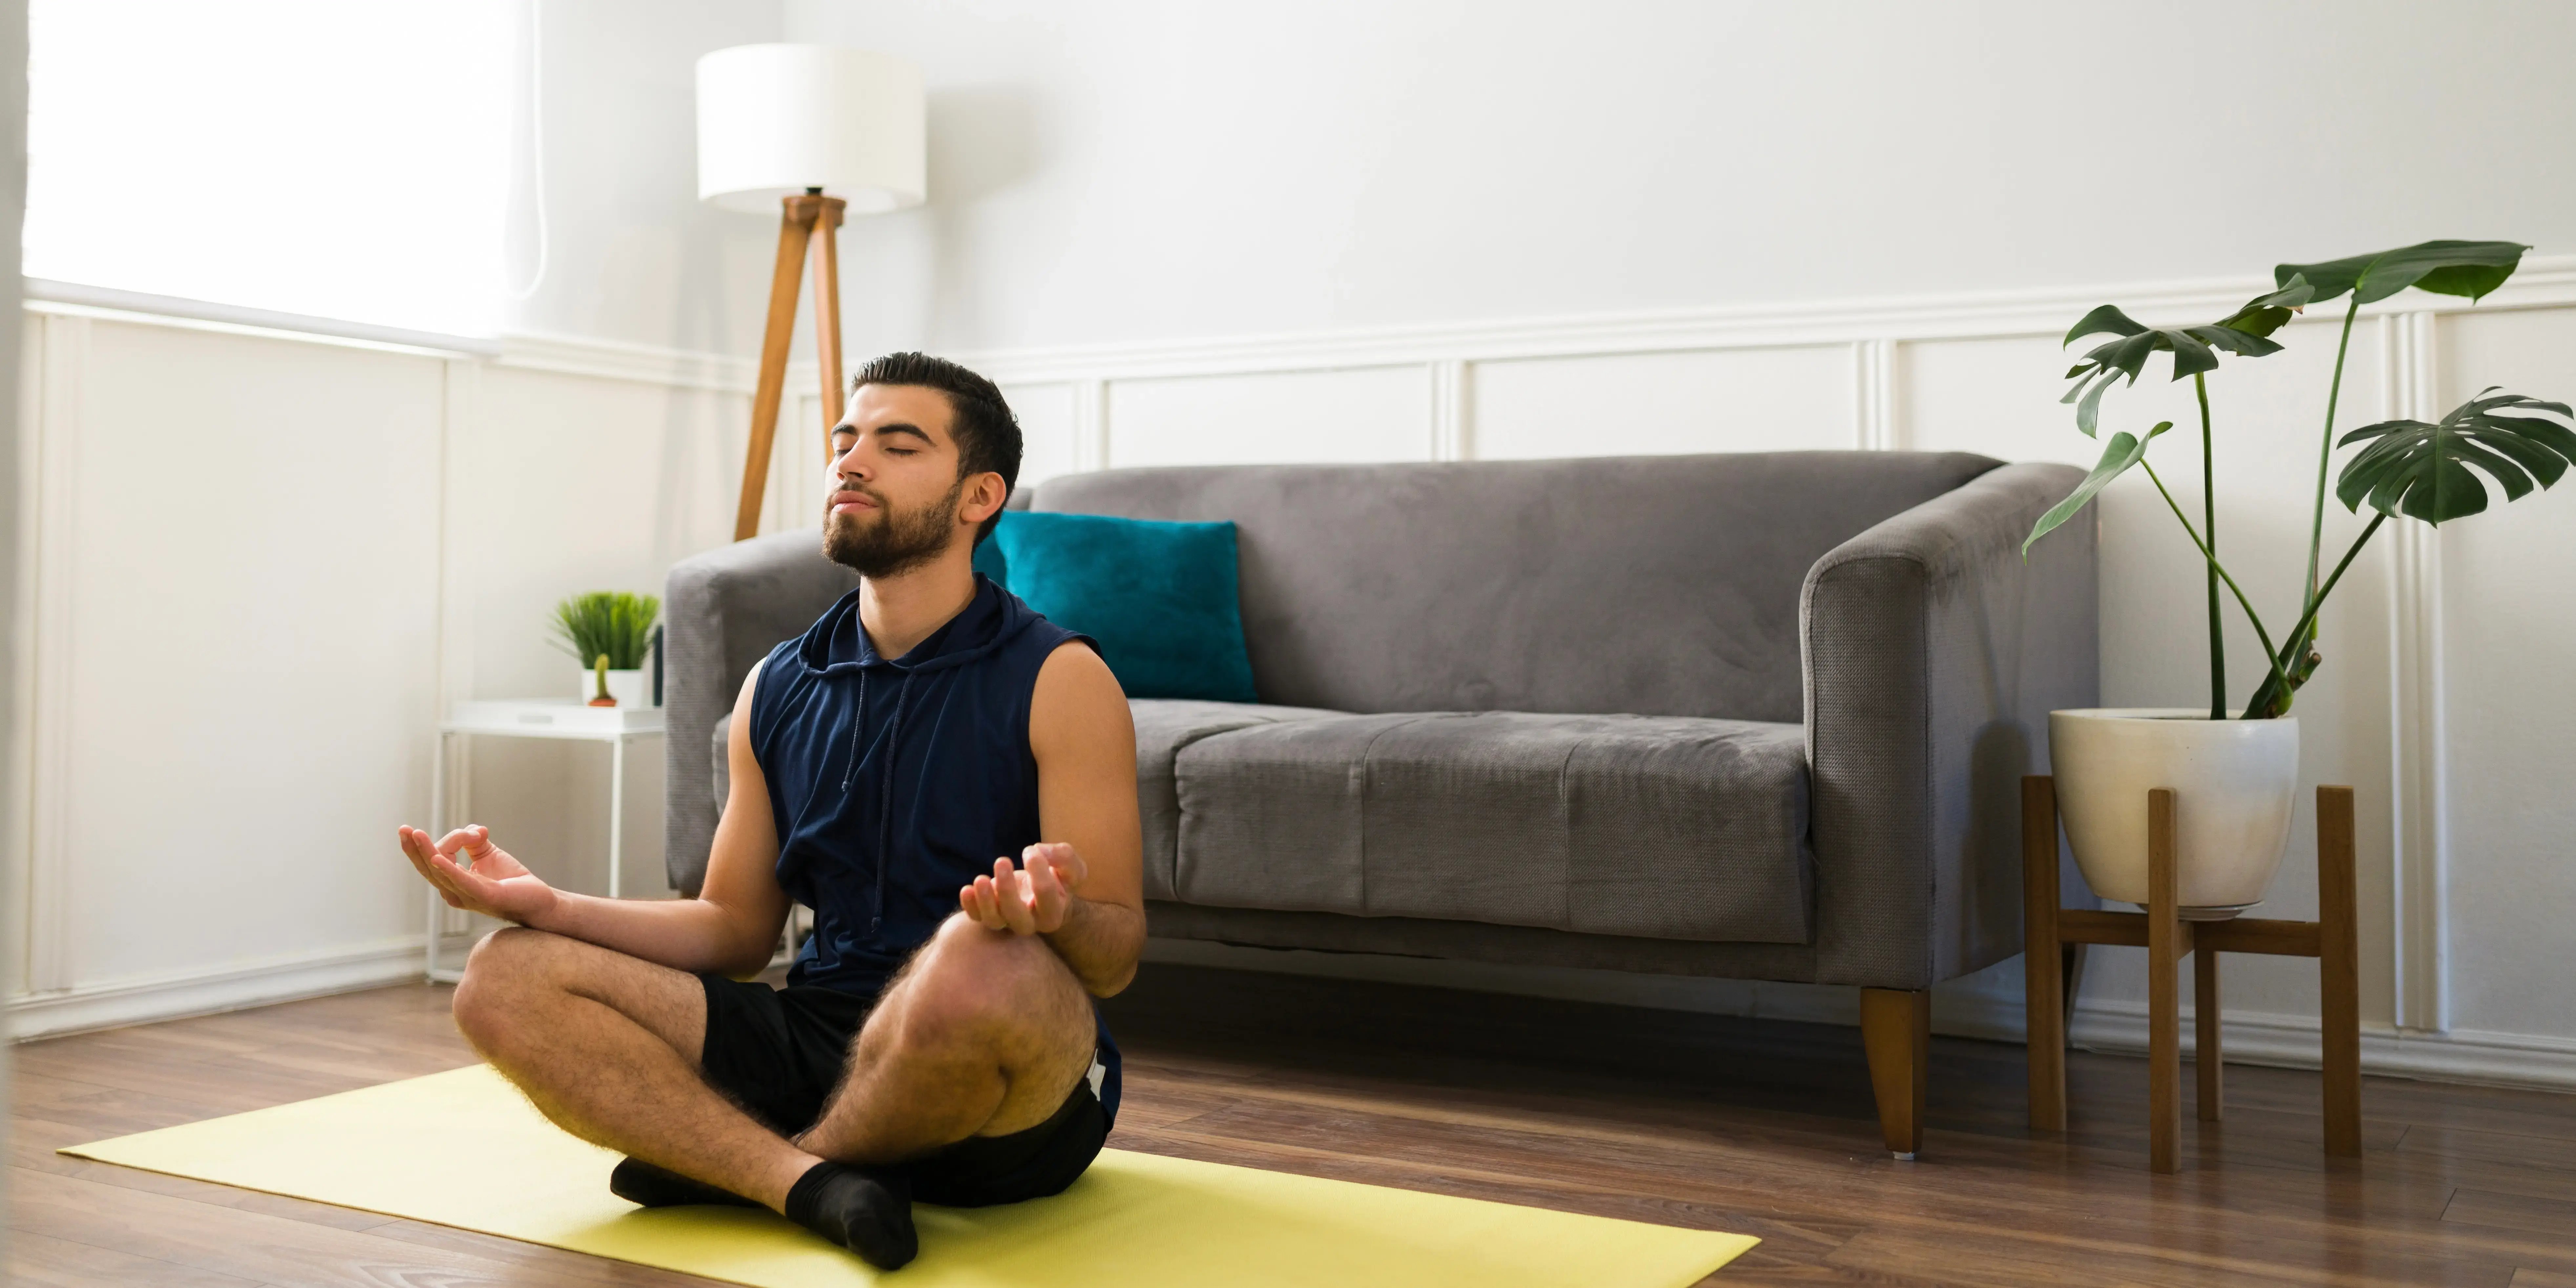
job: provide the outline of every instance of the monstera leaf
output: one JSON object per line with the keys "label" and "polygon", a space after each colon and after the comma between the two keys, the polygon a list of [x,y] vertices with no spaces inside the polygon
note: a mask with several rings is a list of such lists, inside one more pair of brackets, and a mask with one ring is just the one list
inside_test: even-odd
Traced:
{"label": "monstera leaf", "polygon": [[2347,463],[2338,480],[2337,497],[2353,512],[2364,501],[2386,515],[2401,514],[2435,524],[2487,509],[2486,488],[2468,467],[2475,466],[2502,486],[2509,501],[2556,483],[2576,456],[2576,433],[2537,412],[2575,420],[2568,405],[2497,392],[2492,386],[2433,424],[2410,420],[2394,420],[2360,428],[2344,436],[2338,445],[2371,444]]}
{"label": "monstera leaf", "polygon": [[2043,536],[2075,515],[2116,478],[2143,460],[2149,441],[2173,427],[2171,421],[2157,423],[2142,439],[2123,432],[2113,434],[2098,464],[2069,496],[2045,513],[2037,522],[2022,548],[2025,558],[2031,545]]}
{"label": "monstera leaf", "polygon": [[2152,353],[2171,352],[2174,380],[2217,368],[2217,349],[2252,358],[2276,352],[2282,347],[2267,339],[2312,292],[2305,282],[2294,282],[2249,303],[2221,323],[2186,327],[2152,328],[2139,324],[2114,305],[2101,305],[2084,316],[2066,335],[2064,345],[2093,334],[2110,333],[2118,338],[2096,347],[2066,373],[2075,383],[2060,401],[2077,404],[2077,428],[2089,436],[2096,434],[2100,397],[2123,373],[2133,385]]}
{"label": "monstera leaf", "polygon": [[2275,291],[2251,300],[2234,314],[2215,325],[2259,337],[2269,337],[2290,319],[2292,315],[2315,298],[2315,287],[2304,277],[2294,274]]}
{"label": "monstera leaf", "polygon": [[2527,246],[2513,242],[2437,240],[2397,249],[2320,263],[2276,266],[2275,281],[2286,288],[2294,278],[2303,278],[2313,289],[2312,302],[2324,302],[2351,291],[2356,305],[2371,303],[2394,295],[2411,286],[2432,292],[2478,299],[2503,283],[2515,270]]}

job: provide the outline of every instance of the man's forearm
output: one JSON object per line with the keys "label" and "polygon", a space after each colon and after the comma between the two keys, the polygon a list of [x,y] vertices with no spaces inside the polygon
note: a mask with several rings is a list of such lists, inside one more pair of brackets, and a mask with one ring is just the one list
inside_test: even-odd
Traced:
{"label": "man's forearm", "polygon": [[1145,918],[1140,910],[1120,904],[1086,900],[1076,896],[1068,905],[1060,928],[1043,936],[1090,994],[1103,997],[1114,995],[1132,981],[1145,936]]}
{"label": "man's forearm", "polygon": [[747,934],[724,908],[703,899],[611,899],[560,891],[552,910],[527,922],[530,927],[588,942],[677,970],[693,973],[711,971],[734,973],[757,969],[769,956],[746,947]]}

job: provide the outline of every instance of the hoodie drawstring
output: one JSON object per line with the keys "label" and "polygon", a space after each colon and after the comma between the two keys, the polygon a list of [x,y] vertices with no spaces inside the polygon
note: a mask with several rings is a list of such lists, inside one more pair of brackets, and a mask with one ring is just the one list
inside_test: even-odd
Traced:
{"label": "hoodie drawstring", "polygon": [[[894,715],[886,723],[886,767],[876,789],[876,910],[868,919],[868,936],[886,928],[886,869],[894,865],[894,754],[904,743],[904,699],[912,695],[912,672],[906,671],[903,683],[894,686]],[[859,741],[868,730],[868,672],[861,669],[858,673],[858,716],[850,720],[850,765],[840,772],[840,790],[845,797],[858,774]]]}
{"label": "hoodie drawstring", "polygon": [[[870,933],[873,937],[881,931],[885,901],[886,873],[893,859],[891,805],[896,753],[900,745],[899,738],[911,673],[906,671],[900,684],[889,726],[888,753],[882,777],[880,804],[880,839],[877,857],[874,910]],[[862,691],[862,718],[864,714],[864,691]]]}
{"label": "hoodie drawstring", "polygon": [[856,769],[861,757],[866,705],[867,673],[862,667],[859,671],[858,698],[856,712],[853,719],[853,733],[851,747],[840,790],[846,796],[854,778]]}
{"label": "hoodie drawstring", "polygon": [[[872,919],[869,933],[872,937],[881,931],[885,901],[886,872],[892,861],[892,832],[891,803],[896,755],[911,675],[907,669],[903,674],[890,720],[887,741],[888,752],[880,783],[880,828]],[[854,780],[857,767],[862,757],[868,672],[860,669],[857,709],[853,722],[852,743],[841,788],[845,796]]]}

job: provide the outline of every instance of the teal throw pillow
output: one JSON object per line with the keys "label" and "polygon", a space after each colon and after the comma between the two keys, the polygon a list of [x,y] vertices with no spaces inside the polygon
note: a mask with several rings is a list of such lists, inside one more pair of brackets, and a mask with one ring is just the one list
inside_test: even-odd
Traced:
{"label": "teal throw pillow", "polygon": [[999,531],[1014,512],[1005,511],[991,534],[987,535],[973,547],[972,570],[987,577],[998,585],[1008,590],[1009,584],[1007,562],[1002,552]]}
{"label": "teal throw pillow", "polygon": [[993,577],[996,561],[1004,574],[994,578],[1049,620],[1093,638],[1129,697],[1198,699],[1250,703],[1257,701],[1240,614],[1236,530],[1232,522],[1163,522],[1081,514],[1007,511],[984,547],[998,547],[994,561],[977,552],[977,569]]}

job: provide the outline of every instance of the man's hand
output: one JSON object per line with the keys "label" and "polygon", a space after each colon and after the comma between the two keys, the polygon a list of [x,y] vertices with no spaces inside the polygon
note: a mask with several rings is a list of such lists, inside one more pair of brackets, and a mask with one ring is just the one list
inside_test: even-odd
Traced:
{"label": "man's hand", "polygon": [[[478,824],[456,830],[434,843],[425,831],[405,826],[398,829],[401,846],[415,868],[435,887],[450,906],[525,925],[553,910],[558,893],[489,840],[488,829]],[[463,856],[468,866],[459,866],[456,857]]]}
{"label": "man's hand", "polygon": [[989,928],[1023,934],[1049,934],[1059,929],[1088,871],[1082,859],[1071,844],[1043,843],[1030,846],[1022,854],[1022,868],[1015,870],[1009,857],[996,858],[993,877],[981,876],[960,890],[960,909]]}

